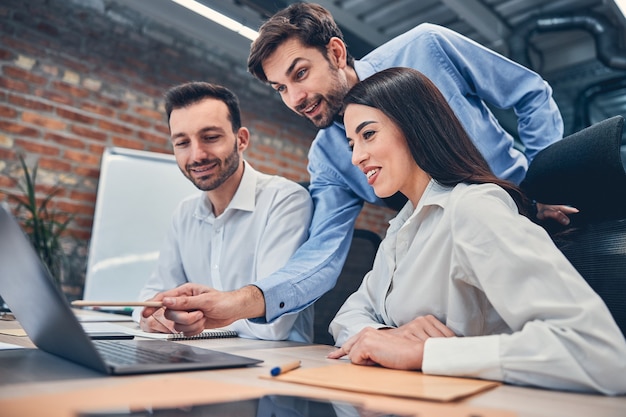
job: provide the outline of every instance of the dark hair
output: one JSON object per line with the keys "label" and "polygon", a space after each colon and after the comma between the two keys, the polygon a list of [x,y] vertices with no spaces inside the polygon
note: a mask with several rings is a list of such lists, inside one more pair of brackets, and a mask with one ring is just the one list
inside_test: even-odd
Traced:
{"label": "dark hair", "polygon": [[[305,46],[317,48],[327,58],[327,46],[333,36],[344,41],[342,32],[335,22],[330,12],[318,4],[310,3],[294,3],[275,14],[260,27],[258,36],[251,46],[248,62],[248,70],[255,78],[267,83],[267,78],[262,66],[264,61],[272,55],[279,46],[285,41],[292,38],[296,38]],[[353,67],[354,59],[348,52],[347,57],[347,64]]]}
{"label": "dark hair", "polygon": [[241,128],[241,118],[238,98],[228,89],[222,86],[205,82],[189,82],[174,87],[168,90],[165,94],[165,106],[168,125],[172,110],[186,107],[208,98],[216,99],[225,103],[228,108],[232,128],[235,133]]}
{"label": "dark hair", "polygon": [[494,183],[506,190],[516,203],[520,213],[526,214],[528,201],[518,187],[512,183],[496,177],[437,87],[422,72],[409,68],[390,68],[375,74],[355,85],[344,98],[344,105],[359,104],[375,108],[381,111],[394,122],[404,135],[413,158],[419,167],[431,176],[434,180],[443,185],[452,186],[462,182],[475,184]]}

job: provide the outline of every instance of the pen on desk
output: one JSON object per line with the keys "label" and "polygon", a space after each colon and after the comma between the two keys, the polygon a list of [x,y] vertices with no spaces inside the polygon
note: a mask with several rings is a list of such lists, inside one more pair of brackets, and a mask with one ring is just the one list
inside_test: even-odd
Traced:
{"label": "pen on desk", "polygon": [[272,368],[270,372],[272,376],[277,376],[295,369],[299,368],[301,365],[301,361],[297,361],[291,362],[283,365]]}

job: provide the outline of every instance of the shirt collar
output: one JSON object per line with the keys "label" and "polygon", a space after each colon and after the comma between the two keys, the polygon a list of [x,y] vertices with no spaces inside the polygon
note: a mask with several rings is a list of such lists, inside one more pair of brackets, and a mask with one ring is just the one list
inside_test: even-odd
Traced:
{"label": "shirt collar", "polygon": [[360,81],[365,79],[372,75],[376,72],[372,65],[369,63],[364,61],[356,60],[354,62],[354,68]]}
{"label": "shirt collar", "polygon": [[226,209],[226,211],[230,209],[234,209],[246,211],[254,212],[256,196],[256,187],[258,176],[258,172],[251,167],[244,159],[244,172],[238,188],[233,198]]}
{"label": "shirt collar", "polygon": [[432,178],[425,189],[423,194],[418,203],[417,207],[414,210],[411,201],[407,201],[405,205],[400,211],[397,216],[390,221],[390,229],[400,227],[408,220],[416,216],[426,207],[435,205],[444,208],[449,200],[449,195],[452,187],[441,185]]}

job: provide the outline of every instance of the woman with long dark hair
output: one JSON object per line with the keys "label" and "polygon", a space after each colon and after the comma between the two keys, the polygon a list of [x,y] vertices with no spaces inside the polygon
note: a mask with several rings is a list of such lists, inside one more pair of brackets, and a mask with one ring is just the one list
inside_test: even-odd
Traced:
{"label": "woman with long dark hair", "polygon": [[329,354],[331,358],[349,357],[353,363],[423,371],[432,374],[475,377],[549,388],[617,394],[626,392],[626,342],[605,304],[561,253],[544,230],[525,217],[526,200],[517,187],[495,176],[436,87],[420,72],[406,68],[392,68],[375,74],[354,86],[345,98],[344,121],[349,143],[353,150],[352,162],[361,169],[378,197],[387,197],[399,191],[408,198],[407,204],[391,222],[373,266],[360,287],[344,304],[329,327],[339,349]]}

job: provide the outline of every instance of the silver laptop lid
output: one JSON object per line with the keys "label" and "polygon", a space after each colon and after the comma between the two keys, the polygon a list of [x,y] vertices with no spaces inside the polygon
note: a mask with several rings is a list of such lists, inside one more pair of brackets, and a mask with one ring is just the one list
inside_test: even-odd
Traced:
{"label": "silver laptop lid", "polygon": [[0,205],[0,293],[34,344],[42,350],[103,373],[112,374],[129,374],[225,368],[248,366],[262,362],[262,360],[162,340],[121,340],[115,341],[118,348],[131,355],[135,348],[157,352],[166,357],[159,361],[110,364],[107,365],[75,316],[68,302],[53,282],[51,277],[13,216]]}
{"label": "silver laptop lid", "polygon": [[11,214],[0,204],[0,294],[35,345],[45,351],[102,372],[107,372],[106,366],[82,328],[65,297],[53,282],[49,272],[40,260],[27,237]]}

